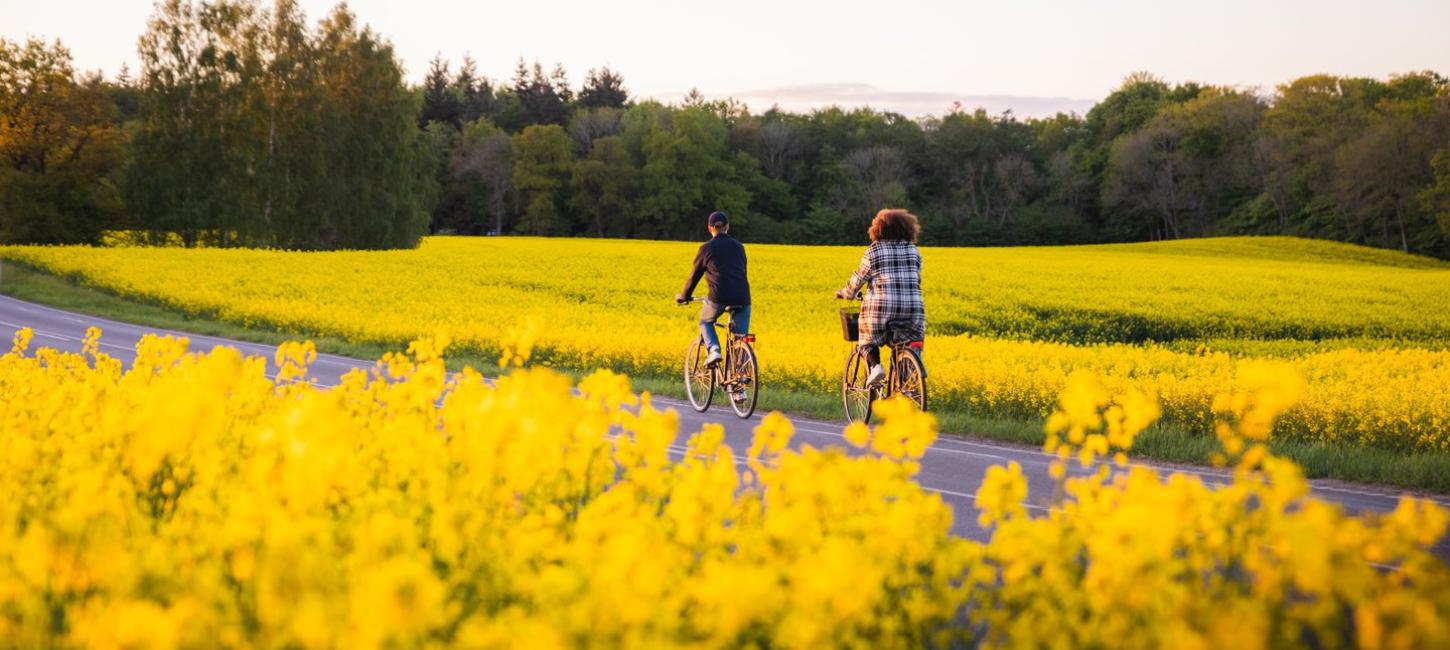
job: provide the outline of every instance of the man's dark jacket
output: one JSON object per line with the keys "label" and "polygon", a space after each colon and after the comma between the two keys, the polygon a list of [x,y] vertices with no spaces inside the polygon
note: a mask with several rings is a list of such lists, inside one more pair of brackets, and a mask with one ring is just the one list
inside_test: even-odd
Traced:
{"label": "man's dark jacket", "polygon": [[711,302],[727,306],[742,306],[750,304],[750,293],[746,270],[746,256],[742,243],[722,232],[700,246],[695,259],[691,275],[682,292],[682,296],[689,299],[702,276],[706,279],[709,290],[708,297]]}

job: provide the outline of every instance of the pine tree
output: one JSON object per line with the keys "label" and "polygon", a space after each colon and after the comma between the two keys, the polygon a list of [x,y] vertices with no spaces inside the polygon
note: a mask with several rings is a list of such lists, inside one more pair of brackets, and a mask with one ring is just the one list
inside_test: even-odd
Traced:
{"label": "pine tree", "polygon": [[573,92],[568,81],[566,72],[561,63],[556,63],[551,73],[549,83],[551,88],[563,104],[567,105],[573,101]]}
{"label": "pine tree", "polygon": [[585,83],[579,95],[578,100],[580,106],[590,108],[610,107],[617,108],[625,108],[629,103],[629,95],[623,84],[623,76],[607,67],[598,70],[592,69],[588,72]]}
{"label": "pine tree", "polygon": [[457,128],[460,124],[460,102],[450,79],[449,65],[440,54],[436,54],[431,62],[429,71],[424,81],[423,94],[423,106],[419,118],[419,127],[426,127],[429,122],[440,122],[449,124]]}
{"label": "pine tree", "polygon": [[546,124],[562,125],[566,122],[568,104],[570,93],[562,66],[557,64],[552,75],[546,76],[540,63],[536,61],[529,70],[520,59],[513,83],[513,91],[520,105],[523,126]]}
{"label": "pine tree", "polygon": [[489,80],[478,76],[474,59],[470,56],[465,56],[452,85],[454,95],[458,98],[460,112],[459,116],[460,128],[481,118],[493,115],[496,110],[493,87]]}

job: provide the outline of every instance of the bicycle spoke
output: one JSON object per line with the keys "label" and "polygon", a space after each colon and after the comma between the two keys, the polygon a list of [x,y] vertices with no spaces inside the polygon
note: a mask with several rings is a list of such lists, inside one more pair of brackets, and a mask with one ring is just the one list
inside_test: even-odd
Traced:
{"label": "bicycle spoke", "polygon": [[754,352],[748,345],[740,344],[731,352],[731,378],[727,385],[727,394],[730,399],[732,408],[739,417],[748,418],[754,413],[759,387],[758,376],[759,370]]}
{"label": "bicycle spoke", "polygon": [[900,371],[896,383],[897,392],[917,404],[918,408],[925,410],[926,406],[926,390],[924,370],[920,358],[913,353],[905,352],[896,357],[895,364]]}
{"label": "bicycle spoke", "polygon": [[842,399],[848,421],[869,422],[871,414],[871,403],[877,392],[867,385],[866,380],[869,371],[864,356],[856,349],[848,356],[842,379]]}
{"label": "bicycle spoke", "polygon": [[696,411],[703,412],[708,408],[712,400],[715,383],[715,370],[704,365],[705,350],[701,342],[697,339],[687,350],[684,362],[684,378],[687,395],[692,406]]}

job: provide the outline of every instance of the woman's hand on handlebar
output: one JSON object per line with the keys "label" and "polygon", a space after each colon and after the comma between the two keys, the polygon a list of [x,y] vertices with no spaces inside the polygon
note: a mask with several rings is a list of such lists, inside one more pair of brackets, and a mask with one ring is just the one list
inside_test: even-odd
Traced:
{"label": "woman's hand on handlebar", "polygon": [[840,289],[835,292],[835,298],[844,300],[853,298],[849,295],[848,295],[845,289]]}

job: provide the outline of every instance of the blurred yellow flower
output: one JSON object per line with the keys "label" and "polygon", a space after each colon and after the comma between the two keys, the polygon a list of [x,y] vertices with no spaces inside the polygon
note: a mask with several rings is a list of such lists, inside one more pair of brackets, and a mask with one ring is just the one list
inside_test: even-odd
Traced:
{"label": "blurred yellow flower", "polygon": [[[328,390],[267,375],[265,364],[225,348],[194,355],[183,338],[146,337],[129,372],[79,356],[22,346],[0,357],[0,646],[11,647],[910,647],[1441,647],[1450,642],[1450,570],[1426,549],[1446,534],[1447,512],[1431,501],[1407,497],[1388,515],[1352,515],[1314,499],[1297,465],[1263,452],[1228,485],[1209,487],[1192,474],[1163,474],[1141,467],[1071,478],[1051,510],[1029,517],[1027,476],[1017,463],[989,468],[974,499],[986,543],[951,536],[953,508],[911,480],[936,433],[936,419],[899,400],[879,403],[880,426],[846,428],[846,441],[873,454],[790,445],[794,426],[779,412],[762,417],[743,468],[714,425],[678,445],[679,417],[632,393],[624,376],[600,371],[575,387],[557,372],[523,368],[490,382],[476,372],[446,373],[443,339],[425,340]],[[1120,455],[1156,412],[1151,398],[1097,387],[1084,379],[1060,401],[1056,433],[1078,427],[1080,441],[1059,440],[1053,457]],[[1253,440],[1238,427],[1262,431],[1294,395],[1294,378],[1270,371],[1221,401],[1225,440]],[[316,350],[301,344],[282,346],[280,360],[299,378]]]}

